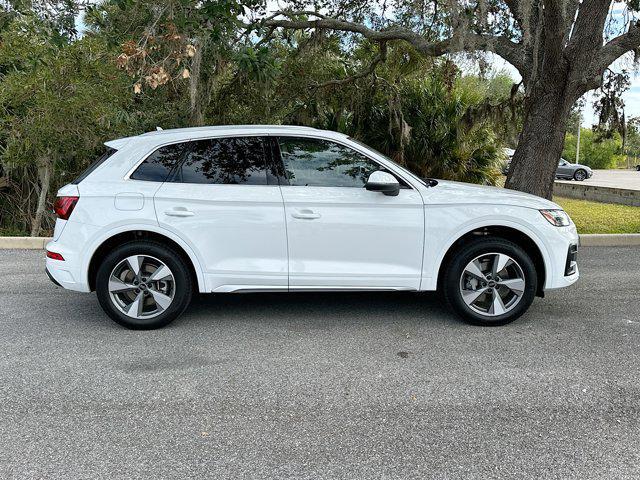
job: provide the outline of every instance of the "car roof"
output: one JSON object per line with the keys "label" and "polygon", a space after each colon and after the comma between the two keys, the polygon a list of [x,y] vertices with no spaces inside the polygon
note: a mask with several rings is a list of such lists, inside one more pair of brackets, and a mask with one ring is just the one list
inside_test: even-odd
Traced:
{"label": "car roof", "polygon": [[284,125],[221,125],[212,126],[181,128],[151,131],[135,136],[116,139],[104,143],[108,146],[117,149],[132,141],[158,145],[201,138],[234,135],[291,135],[318,136],[323,138],[344,139],[348,135],[332,131],[317,129],[311,127]]}

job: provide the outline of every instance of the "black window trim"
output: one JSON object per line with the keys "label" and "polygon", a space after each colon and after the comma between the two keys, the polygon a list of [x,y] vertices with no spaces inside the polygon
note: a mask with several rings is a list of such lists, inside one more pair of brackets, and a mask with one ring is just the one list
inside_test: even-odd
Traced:
{"label": "black window trim", "polygon": [[[189,144],[182,153],[180,159],[172,169],[163,182],[152,182],[153,183],[171,183],[178,169],[184,162],[188,153],[193,149],[195,142],[200,141],[228,138],[261,137],[263,143],[263,147],[265,154],[265,162],[267,181],[266,185],[250,185],[255,187],[279,185],[278,181],[270,175],[268,169],[270,165],[275,165],[275,161],[272,150],[269,146],[271,135],[264,133],[255,133],[239,134],[235,134],[210,136],[204,137],[197,137],[171,141],[165,143],[154,145],[151,151],[149,152],[130,169],[124,177],[124,180],[131,181],[150,182],[147,180],[139,180],[131,178],[131,175],[149,158],[159,149],[171,145],[175,145],[183,143]],[[211,185],[223,186],[227,184],[208,184]],[[236,186],[245,184],[233,184]]]}
{"label": "black window trim", "polygon": [[[277,168],[282,176],[280,186],[291,186],[285,172],[286,171],[280,150],[279,141],[280,138],[304,138],[332,142],[355,151],[374,163],[382,170],[393,175],[399,181],[401,189],[406,189],[417,190],[414,186],[402,176],[393,170],[382,164],[376,159],[349,144],[342,142],[339,140],[320,136],[296,134],[269,134],[274,140],[274,153],[279,160]],[[317,188],[361,188],[359,187],[339,187],[317,186]],[[406,188],[403,184],[402,183],[406,184]]]}
{"label": "black window trim", "polygon": [[84,170],[75,178],[69,184],[78,185],[83,181],[90,175],[94,172],[101,166],[111,157],[119,151],[117,149],[106,145],[106,150]]}

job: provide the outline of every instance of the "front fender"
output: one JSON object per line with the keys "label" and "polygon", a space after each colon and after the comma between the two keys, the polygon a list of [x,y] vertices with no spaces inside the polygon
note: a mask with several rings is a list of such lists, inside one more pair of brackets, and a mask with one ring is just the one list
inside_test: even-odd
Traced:
{"label": "front fender", "polygon": [[[425,207],[425,223],[427,227],[425,234],[425,255],[421,290],[435,290],[437,286],[438,275],[444,257],[457,240],[469,233],[485,227],[507,227],[516,230],[530,238],[540,250],[544,263],[546,275],[545,286],[552,283],[553,268],[549,248],[546,241],[532,222],[543,220],[537,210],[522,207],[481,205],[476,206],[452,207],[438,205],[431,208]],[[458,222],[451,221],[459,218]]]}

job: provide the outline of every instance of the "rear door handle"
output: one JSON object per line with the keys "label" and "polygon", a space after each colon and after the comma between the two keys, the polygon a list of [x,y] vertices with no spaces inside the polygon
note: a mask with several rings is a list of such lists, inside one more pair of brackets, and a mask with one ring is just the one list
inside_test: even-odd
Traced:
{"label": "rear door handle", "polygon": [[322,216],[318,213],[316,213],[309,209],[303,209],[295,211],[291,214],[293,218],[302,219],[318,219]]}
{"label": "rear door handle", "polygon": [[195,215],[195,213],[189,210],[184,207],[174,207],[174,208],[164,211],[165,215],[169,216],[178,217],[190,217]]}

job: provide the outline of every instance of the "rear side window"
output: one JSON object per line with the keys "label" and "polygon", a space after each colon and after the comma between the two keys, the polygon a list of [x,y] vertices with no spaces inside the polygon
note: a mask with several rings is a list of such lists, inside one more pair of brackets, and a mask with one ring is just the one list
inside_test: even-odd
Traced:
{"label": "rear side window", "polygon": [[108,146],[104,153],[97,159],[74,180],[70,184],[78,184],[82,181],[91,173],[105,161],[114,154],[117,150]]}
{"label": "rear side window", "polygon": [[146,158],[133,173],[130,178],[136,180],[159,182],[164,182],[172,171],[177,167],[181,160],[183,155],[187,148],[188,143],[180,143],[163,146],[159,148]]}
{"label": "rear side window", "polygon": [[379,165],[365,156],[350,148],[331,141],[307,138],[285,137],[280,137],[278,141],[282,160],[284,164],[287,178],[291,186],[359,187],[364,187],[370,174],[380,169]]}
{"label": "rear side window", "polygon": [[211,184],[233,184],[266,185],[267,179],[265,145],[263,139],[259,137],[239,137],[235,138],[223,138],[194,141],[183,162],[174,175],[172,181],[182,183]]}

